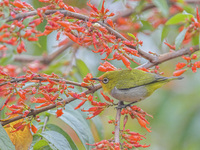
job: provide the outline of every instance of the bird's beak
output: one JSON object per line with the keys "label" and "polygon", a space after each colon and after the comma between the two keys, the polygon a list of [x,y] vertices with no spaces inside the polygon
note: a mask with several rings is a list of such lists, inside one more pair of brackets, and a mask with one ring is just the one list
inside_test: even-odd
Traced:
{"label": "bird's beak", "polygon": [[91,80],[96,80],[100,81],[100,79],[98,78],[91,78]]}

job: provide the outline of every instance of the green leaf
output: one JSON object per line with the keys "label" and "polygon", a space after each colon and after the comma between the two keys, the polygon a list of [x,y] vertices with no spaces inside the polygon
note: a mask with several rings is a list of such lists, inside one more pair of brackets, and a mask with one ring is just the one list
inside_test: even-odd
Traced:
{"label": "green leaf", "polygon": [[3,13],[5,18],[8,18],[10,16],[10,12],[9,7],[3,7]]}
{"label": "green leaf", "polygon": [[179,13],[175,15],[169,19],[166,23],[166,25],[171,25],[176,24],[183,23],[187,20],[185,19],[190,19],[194,16],[191,14]]}
{"label": "green leaf", "polygon": [[127,33],[128,35],[134,39],[137,38],[131,33]]}
{"label": "green leaf", "polygon": [[85,61],[83,61],[80,59],[76,59],[76,64],[78,71],[81,76],[82,77],[84,77],[88,74],[86,73],[90,73],[90,71],[84,62]]}
{"label": "green leaf", "polygon": [[169,35],[170,27],[168,26],[164,26],[162,31],[161,40],[162,42],[166,36],[167,38],[168,33]]}
{"label": "green leaf", "polygon": [[142,25],[143,25],[141,29],[142,30],[151,30],[149,31],[153,30],[153,28],[151,24],[150,25],[149,21],[143,20],[141,20]]}
{"label": "green leaf", "polygon": [[53,131],[45,131],[40,134],[40,135],[45,138],[48,142],[50,147],[54,149],[57,148],[55,149],[62,150],[66,149],[68,150],[72,150],[72,147],[71,149],[70,145],[66,139],[63,135],[57,132]]}
{"label": "green leaf", "polygon": [[184,3],[184,0],[179,0],[176,2],[180,3]]}
{"label": "green leaf", "polygon": [[6,19],[0,18],[0,27],[4,24],[6,23]]}
{"label": "green leaf", "polygon": [[[76,110],[76,111],[75,113],[74,110],[74,109],[80,102],[78,101],[76,102],[71,103],[71,105],[69,109],[69,103],[67,106],[68,111],[70,109],[71,113],[73,113],[73,111],[75,114],[75,116],[79,116],[80,115],[79,119],[80,118],[84,120],[83,121],[87,123],[89,126],[91,122],[90,121],[90,120],[88,120],[84,119],[88,117],[88,114],[87,113],[83,113],[80,109]],[[93,122],[97,130],[98,134],[101,140],[102,139],[104,138],[103,127],[102,123],[99,116],[97,116],[91,119],[92,123]],[[90,109],[88,108],[93,107],[88,103],[87,102],[84,104],[84,108],[86,109]]]}
{"label": "green leaf", "polygon": [[198,42],[199,48],[200,50],[200,32],[197,34],[199,34],[198,39],[199,37],[199,44]]}
{"label": "green leaf", "polygon": [[3,67],[4,66],[10,63],[14,60],[13,55],[9,55],[11,56],[7,56],[0,59],[0,63]]}
{"label": "green leaf", "polygon": [[45,140],[40,140],[37,142],[36,143],[33,147],[33,150],[44,150],[46,146],[47,147],[51,149],[49,146],[48,142]]}
{"label": "green leaf", "polygon": [[78,149],[73,141],[69,135],[62,129],[58,126],[53,124],[47,124],[46,127],[47,130],[55,131],[61,134],[66,138],[70,145],[73,150],[78,150]]}
{"label": "green leaf", "polygon": [[192,58],[193,55],[197,55],[197,58],[195,60],[199,59],[200,57],[200,51],[198,51],[194,52],[191,56]]}
{"label": "green leaf", "polygon": [[99,4],[97,9],[100,10],[101,10],[103,2],[103,0],[101,0]]}
{"label": "green leaf", "polygon": [[103,126],[99,116],[97,116],[91,119],[93,123],[94,123],[97,130],[99,136],[102,141],[104,139],[104,135],[103,130],[104,132],[103,127]]}
{"label": "green leaf", "polygon": [[23,23],[26,27],[31,21],[33,21],[34,18],[32,17],[27,17],[29,18],[25,18],[23,21]]}
{"label": "green leaf", "polygon": [[[59,118],[65,122],[67,124],[75,131],[85,148],[88,149],[89,147],[89,146],[85,144],[88,143],[94,143],[94,139],[91,131],[89,126],[86,121],[86,119],[82,117],[82,116],[79,112],[74,110],[74,106],[73,108],[72,105],[70,110],[69,106],[70,108],[69,103],[66,107],[65,111],[64,109],[63,112],[64,114],[60,117]],[[55,115],[55,110],[51,110],[50,113],[54,115]]]}
{"label": "green leaf", "polygon": [[60,61],[55,63],[51,63],[47,69],[42,71],[43,73],[47,74],[51,74],[53,72],[56,74],[62,74],[62,67],[65,65],[63,64],[67,62],[62,60]]}
{"label": "green leaf", "polygon": [[156,5],[165,17],[168,16],[169,12],[169,8],[166,0],[153,0],[152,2]]}
{"label": "green leaf", "polygon": [[15,150],[15,147],[11,141],[9,137],[4,129],[0,123],[0,149],[5,150]]}
{"label": "green leaf", "polygon": [[175,46],[177,50],[180,46],[185,37],[185,35],[187,31],[187,29],[183,29],[176,38],[175,41]]}

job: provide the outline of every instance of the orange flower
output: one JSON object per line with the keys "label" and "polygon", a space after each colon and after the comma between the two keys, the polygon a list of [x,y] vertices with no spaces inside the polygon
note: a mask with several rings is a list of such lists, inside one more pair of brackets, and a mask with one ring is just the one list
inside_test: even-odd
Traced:
{"label": "orange flower", "polygon": [[32,132],[35,133],[36,133],[38,129],[32,124],[31,127]]}
{"label": "orange flower", "polygon": [[56,117],[60,117],[63,113],[62,109],[57,109],[56,113]]}
{"label": "orange flower", "polygon": [[183,74],[186,70],[187,69],[181,69],[183,70],[178,70],[173,72],[173,76],[179,76]]}

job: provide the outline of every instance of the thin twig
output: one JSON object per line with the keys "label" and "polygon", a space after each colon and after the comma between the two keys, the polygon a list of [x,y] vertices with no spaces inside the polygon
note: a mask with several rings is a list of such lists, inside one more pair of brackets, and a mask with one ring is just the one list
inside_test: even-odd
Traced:
{"label": "thin twig", "polygon": [[44,122],[42,130],[43,133],[45,130],[46,125],[49,118],[50,117],[46,116]]}
{"label": "thin twig", "polygon": [[25,62],[31,62],[36,60],[44,64],[48,64],[47,65],[51,63],[54,59],[68,48],[71,47],[72,43],[73,44],[75,43],[71,41],[69,42],[63,46],[61,47],[57,50],[51,54],[47,56],[40,56],[24,55],[15,55],[14,57],[14,61]]}
{"label": "thin twig", "polygon": [[116,123],[115,128],[115,138],[114,136],[115,143],[119,143],[120,141],[119,137],[120,125],[121,111],[121,110],[120,106],[125,104],[122,102],[124,101],[119,101],[118,106],[120,108],[117,108],[116,118],[115,119]]}

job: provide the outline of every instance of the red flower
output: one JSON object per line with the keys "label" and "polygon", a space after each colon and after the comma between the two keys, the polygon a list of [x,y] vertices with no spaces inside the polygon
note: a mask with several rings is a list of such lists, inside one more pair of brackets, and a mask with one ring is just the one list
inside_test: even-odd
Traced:
{"label": "red flower", "polygon": [[180,63],[180,61],[177,65],[176,63],[176,70],[182,69],[182,68],[186,66],[186,64],[184,63]]}
{"label": "red flower", "polygon": [[57,109],[56,113],[56,117],[60,117],[63,113],[62,109]]}
{"label": "red flower", "polygon": [[31,128],[32,132],[35,133],[37,132],[37,129],[32,123]]}
{"label": "red flower", "polygon": [[186,70],[187,69],[181,69],[183,70],[178,70],[174,72],[173,71],[173,76],[179,76],[183,74]]}

